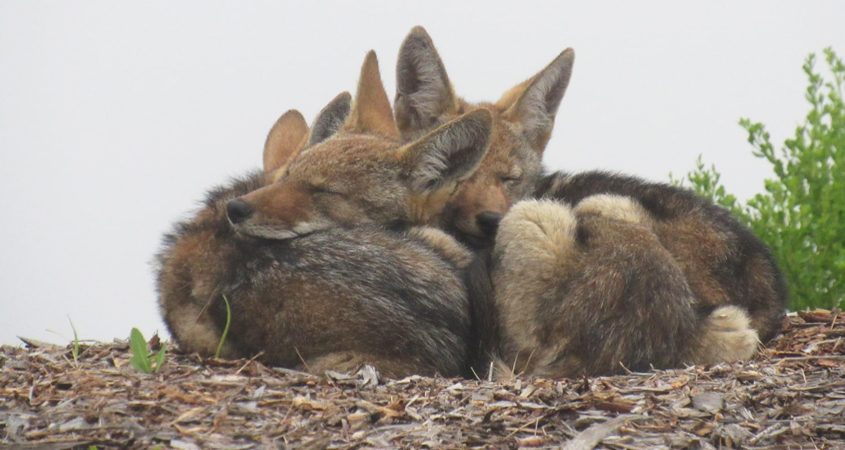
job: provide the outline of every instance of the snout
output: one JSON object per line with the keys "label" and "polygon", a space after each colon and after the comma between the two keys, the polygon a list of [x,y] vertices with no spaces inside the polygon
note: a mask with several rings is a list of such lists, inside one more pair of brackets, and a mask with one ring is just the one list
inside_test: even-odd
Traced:
{"label": "snout", "polygon": [[496,233],[500,222],[502,218],[502,214],[490,211],[485,211],[476,215],[476,223],[480,231],[488,238],[492,238]]}
{"label": "snout", "polygon": [[227,203],[226,208],[228,220],[233,224],[237,224],[241,223],[247,219],[253,214],[254,210],[250,204],[240,199],[233,199]]}

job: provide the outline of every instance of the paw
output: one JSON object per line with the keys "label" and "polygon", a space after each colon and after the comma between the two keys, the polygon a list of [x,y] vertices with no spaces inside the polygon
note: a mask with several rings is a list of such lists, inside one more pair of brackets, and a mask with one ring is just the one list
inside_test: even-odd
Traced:
{"label": "paw", "polygon": [[750,327],[750,321],[748,316],[744,309],[736,306],[724,306],[714,310],[707,318],[709,326],[727,331],[736,331],[746,329]]}
{"label": "paw", "polygon": [[562,203],[548,200],[526,200],[516,204],[502,219],[496,239],[496,247],[508,247],[512,245],[519,246],[534,246],[555,248],[568,247],[573,244],[577,221],[570,207]]}
{"label": "paw", "polygon": [[582,200],[573,208],[576,215],[587,215],[592,214],[616,220],[649,226],[651,220],[649,214],[641,205],[632,198],[617,195],[603,194],[586,197]]}
{"label": "paw", "polygon": [[456,267],[461,269],[466,267],[473,261],[473,254],[450,235],[438,229],[430,227],[414,227],[409,230],[408,234],[421,240],[427,244],[445,259],[451,263]]}
{"label": "paw", "polygon": [[702,328],[701,351],[697,363],[714,364],[748,359],[755,354],[760,343],[757,331],[749,326],[750,321],[744,310],[735,306],[725,306],[715,310],[706,318]]}
{"label": "paw", "polygon": [[[197,353],[205,357],[215,356],[222,332],[214,322],[206,306],[202,306],[191,304],[184,304],[169,307],[165,312],[165,319],[169,324],[171,331],[181,350],[190,353]],[[224,342],[220,353],[223,358],[238,358],[237,350],[228,342]]]}

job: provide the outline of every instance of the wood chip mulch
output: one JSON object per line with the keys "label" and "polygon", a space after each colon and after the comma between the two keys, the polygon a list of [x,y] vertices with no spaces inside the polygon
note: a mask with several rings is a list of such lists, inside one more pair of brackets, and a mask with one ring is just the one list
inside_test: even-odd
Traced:
{"label": "wood chip mulch", "polygon": [[0,447],[25,449],[106,448],[384,448],[514,448],[523,447],[576,449],[743,448],[845,448],[845,316],[836,311],[817,310],[788,316],[784,324],[784,334],[769,344],[754,360],[736,364],[580,379],[517,379],[508,383],[417,377],[395,380],[381,379],[370,366],[352,374],[329,373],[319,376],[265,366],[255,361],[200,360],[197,356],[169,353],[159,374],[140,374],[129,363],[130,353],[126,342],[86,345],[75,362],[69,348],[33,342],[26,347],[0,346]]}

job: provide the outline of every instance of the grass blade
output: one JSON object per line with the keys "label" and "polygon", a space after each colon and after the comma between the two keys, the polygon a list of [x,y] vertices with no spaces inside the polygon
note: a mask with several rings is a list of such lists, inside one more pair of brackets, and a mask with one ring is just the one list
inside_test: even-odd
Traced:
{"label": "grass blade", "polygon": [[226,309],[226,321],[223,332],[220,339],[215,352],[215,358],[219,358],[224,344],[227,337],[231,321],[231,313],[230,304],[225,294],[222,296]]}
{"label": "grass blade", "polygon": [[75,363],[78,362],[78,359],[80,351],[80,343],[77,331],[72,321],[68,315],[67,317],[73,332],[74,337],[72,343],[72,356]]}
{"label": "grass blade", "polygon": [[166,344],[162,343],[160,350],[156,353],[155,358],[155,372],[157,373],[161,368],[163,364],[165,359],[166,349]]}

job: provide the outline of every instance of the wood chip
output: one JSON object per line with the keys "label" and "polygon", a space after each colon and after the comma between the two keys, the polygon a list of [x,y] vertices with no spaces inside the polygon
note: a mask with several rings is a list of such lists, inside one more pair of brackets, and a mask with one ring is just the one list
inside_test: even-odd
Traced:
{"label": "wood chip", "polygon": [[562,450],[591,450],[607,436],[614,432],[628,420],[639,418],[639,416],[626,416],[620,416],[602,423],[594,425],[585,430],[577,435],[564,446]]}
{"label": "wood chip", "polygon": [[351,374],[329,373],[319,376],[288,369],[267,367],[255,360],[200,360],[168,343],[167,360],[158,375],[139,374],[131,367],[127,342],[91,343],[76,363],[68,355],[68,347],[30,341],[27,348],[0,345],[0,448],[156,448],[457,448],[484,448],[549,447],[630,449],[675,448],[845,448],[845,321],[834,311],[819,310],[787,317],[783,333],[749,362],[569,380],[518,378],[503,382],[411,376],[401,380],[382,379],[374,369],[365,367]]}

